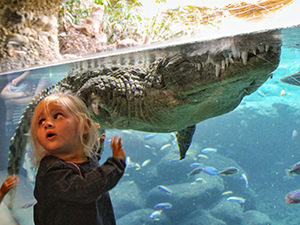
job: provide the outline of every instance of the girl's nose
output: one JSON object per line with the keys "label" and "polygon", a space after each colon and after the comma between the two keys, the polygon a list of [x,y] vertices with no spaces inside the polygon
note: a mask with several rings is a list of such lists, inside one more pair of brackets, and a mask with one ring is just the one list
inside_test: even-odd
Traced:
{"label": "girl's nose", "polygon": [[51,120],[47,120],[44,127],[47,128],[52,128],[54,125],[52,121]]}

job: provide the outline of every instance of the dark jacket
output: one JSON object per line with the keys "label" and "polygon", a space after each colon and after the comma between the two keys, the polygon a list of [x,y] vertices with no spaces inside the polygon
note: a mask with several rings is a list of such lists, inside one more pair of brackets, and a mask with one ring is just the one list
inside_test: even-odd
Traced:
{"label": "dark jacket", "polygon": [[100,166],[96,157],[89,158],[86,162],[74,164],[65,161],[53,156],[46,156],[41,160],[36,179],[34,193],[37,203],[34,207],[34,217],[35,225],[115,225],[116,223],[112,205],[108,191],[116,185],[124,173],[125,165],[125,160],[114,158],[109,158],[104,164]]}

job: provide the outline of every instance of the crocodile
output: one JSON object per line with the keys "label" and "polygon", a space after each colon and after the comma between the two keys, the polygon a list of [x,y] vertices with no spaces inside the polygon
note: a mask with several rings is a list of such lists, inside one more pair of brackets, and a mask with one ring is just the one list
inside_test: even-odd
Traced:
{"label": "crocodile", "polygon": [[26,133],[28,133],[33,112],[37,104],[46,96],[56,91],[73,93],[78,96],[85,102],[92,113],[94,120],[99,123],[103,129],[130,129],[142,131],[167,133],[176,131],[180,154],[180,159],[184,158],[192,140],[195,129],[195,125],[204,120],[230,112],[238,106],[243,98],[257,90],[272,74],[279,64],[281,47],[281,34],[279,29],[263,31],[218,38],[210,40],[200,40],[194,39],[186,41],[169,43],[162,45],[146,47],[133,51],[116,53],[106,57],[95,57],[73,63],[75,65],[64,78],[54,85],[42,91],[39,98],[33,100],[24,111],[14,135],[11,140],[8,170],[10,174],[19,172],[27,141]]}

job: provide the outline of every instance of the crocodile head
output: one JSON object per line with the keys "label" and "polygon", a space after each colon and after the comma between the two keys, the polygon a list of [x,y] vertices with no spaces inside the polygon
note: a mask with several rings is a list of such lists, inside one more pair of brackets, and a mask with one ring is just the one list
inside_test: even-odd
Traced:
{"label": "crocodile head", "polygon": [[[105,128],[131,129],[155,132],[169,132],[181,130],[207,119],[232,111],[240,102],[244,96],[252,93],[268,79],[279,64],[281,44],[280,30],[270,31],[247,34],[207,41],[191,42],[178,45],[171,45],[164,48],[143,51],[143,55],[157,55],[148,65],[143,64],[143,68],[137,63],[132,65],[120,66],[115,65],[114,69],[104,73],[100,70],[94,70],[90,79],[83,83],[76,93],[90,105],[95,104],[91,110],[96,120]],[[139,58],[141,53],[139,52],[134,55]],[[86,77],[86,71],[80,75]],[[127,57],[135,57],[129,54]]]}

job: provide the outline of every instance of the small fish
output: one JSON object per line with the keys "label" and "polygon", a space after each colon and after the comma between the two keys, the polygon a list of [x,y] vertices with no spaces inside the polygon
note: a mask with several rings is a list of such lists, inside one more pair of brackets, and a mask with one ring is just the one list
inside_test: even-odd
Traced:
{"label": "small fish", "polygon": [[240,197],[233,196],[229,197],[225,200],[230,201],[241,203],[245,203],[246,199],[245,199],[241,197]]}
{"label": "small fish", "polygon": [[199,178],[195,179],[195,181],[190,183],[191,185],[200,184],[198,183],[206,184],[207,182],[204,178],[200,177],[197,177]]}
{"label": "small fish", "polygon": [[248,179],[246,174],[244,173],[241,174],[241,179],[243,179],[245,183],[247,189],[248,187]]}
{"label": "small fish", "polygon": [[145,160],[141,165],[141,167],[144,167],[150,163],[152,161],[149,159]]}
{"label": "small fish", "polygon": [[133,163],[131,160],[131,159],[128,155],[126,158],[126,167],[129,168],[133,167],[134,164]]}
{"label": "small fish", "polygon": [[159,203],[154,206],[155,209],[168,209],[172,208],[172,204],[168,202],[162,202],[164,203]]}
{"label": "small fish", "polygon": [[280,93],[280,97],[286,94],[286,93],[283,88]]}
{"label": "small fish", "polygon": [[131,130],[122,130],[122,132],[128,134],[132,134],[134,132]]}
{"label": "small fish", "polygon": [[224,175],[229,175],[237,173],[239,170],[237,168],[233,167],[229,167],[227,168],[226,168],[218,173]]}
{"label": "small fish", "polygon": [[200,151],[203,153],[208,153],[217,152],[217,149],[215,148],[205,148]]}
{"label": "small fish", "polygon": [[163,210],[157,210],[155,211],[149,215],[149,217],[151,220],[158,221],[160,220],[159,216],[160,216]]}
{"label": "small fish", "polygon": [[200,182],[204,184],[208,183],[207,182],[204,178],[200,177],[199,177],[194,181],[196,182]]}
{"label": "small fish", "polygon": [[292,168],[288,170],[287,169],[287,173],[289,176],[293,174],[298,175],[300,174],[300,161],[296,163],[292,166]]}
{"label": "small fish", "polygon": [[285,197],[287,205],[288,204],[295,204],[300,202],[300,189],[296,190],[289,192]]}
{"label": "small fish", "polygon": [[140,170],[141,169],[141,165],[138,163],[133,164],[135,165],[136,170]]}
{"label": "small fish", "polygon": [[144,140],[149,140],[153,138],[158,134],[156,133],[151,133],[153,134],[149,134],[145,136],[144,135]]}
{"label": "small fish", "polygon": [[49,78],[52,78],[53,77],[53,73],[51,71],[49,74]]}
{"label": "small fish", "polygon": [[226,191],[221,194],[222,196],[226,195],[233,194],[233,191]]}
{"label": "small fish", "polygon": [[262,91],[258,90],[257,93],[259,96],[264,97],[265,97],[265,95]]}
{"label": "small fish", "polygon": [[189,176],[187,177],[195,175],[201,172],[202,171],[202,167],[198,167],[194,169],[186,175]]}
{"label": "small fish", "polygon": [[159,185],[158,188],[158,189],[169,194],[173,193],[172,192],[172,190],[167,187],[163,185]]}
{"label": "small fish", "polygon": [[297,130],[294,129],[292,132],[292,140],[294,140],[296,138],[297,134]]}
{"label": "small fish", "polygon": [[162,151],[171,146],[171,144],[169,143],[167,144],[166,144],[162,146],[161,145],[160,151]]}
{"label": "small fish", "polygon": [[135,168],[136,170],[140,170],[141,167],[139,163],[137,163],[133,162],[129,156],[127,156],[126,159],[126,164],[127,166],[125,167],[130,168]]}
{"label": "small fish", "polygon": [[176,136],[176,132],[172,132],[170,133],[171,141],[172,142],[177,140]]}
{"label": "small fish", "polygon": [[195,163],[191,163],[190,166],[190,167],[201,166],[201,164],[196,162]]}
{"label": "small fish", "polygon": [[153,148],[149,145],[144,145],[145,148],[149,149]]}
{"label": "small fish", "polygon": [[206,173],[206,174],[213,175],[218,175],[219,173],[217,169],[213,167],[202,167],[202,171]]}
{"label": "small fish", "polygon": [[208,159],[208,156],[204,154],[198,154],[199,159],[200,158],[203,158]]}

